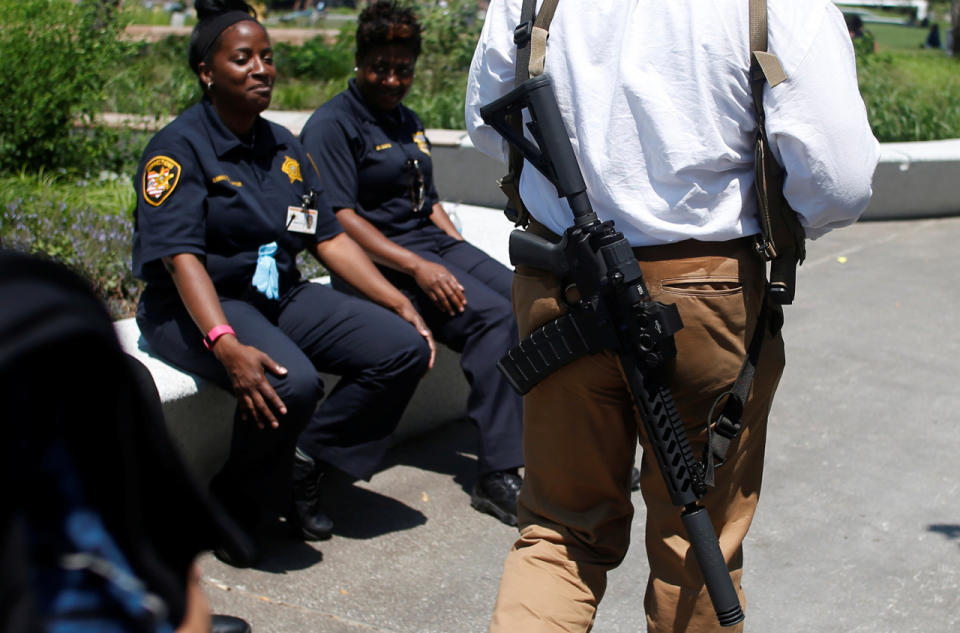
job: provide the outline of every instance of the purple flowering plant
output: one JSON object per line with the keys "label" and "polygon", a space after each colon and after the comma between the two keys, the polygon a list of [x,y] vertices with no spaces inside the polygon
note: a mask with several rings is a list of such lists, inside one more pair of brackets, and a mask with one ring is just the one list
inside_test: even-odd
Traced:
{"label": "purple flowering plant", "polygon": [[32,194],[6,201],[0,213],[0,247],[46,256],[67,265],[86,278],[103,301],[114,319],[132,316],[143,284],[132,275],[131,250],[133,232],[133,221],[127,214],[102,213],[91,206],[73,207],[64,202]]}

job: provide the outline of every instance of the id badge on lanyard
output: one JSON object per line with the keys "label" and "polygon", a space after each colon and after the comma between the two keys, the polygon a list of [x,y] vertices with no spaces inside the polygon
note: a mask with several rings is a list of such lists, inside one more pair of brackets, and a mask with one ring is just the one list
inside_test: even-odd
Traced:
{"label": "id badge on lanyard", "polygon": [[316,191],[310,190],[309,192],[301,196],[301,206],[288,206],[286,224],[287,230],[299,233],[312,235],[316,234],[318,212],[317,207],[318,195]]}
{"label": "id badge on lanyard", "polygon": [[317,210],[294,206],[287,207],[287,215],[286,226],[289,231],[311,235],[316,233],[317,219]]}

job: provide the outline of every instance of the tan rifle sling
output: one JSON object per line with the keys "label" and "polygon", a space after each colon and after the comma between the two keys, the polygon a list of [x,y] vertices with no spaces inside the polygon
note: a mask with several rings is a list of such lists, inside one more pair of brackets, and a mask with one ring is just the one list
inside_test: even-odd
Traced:
{"label": "tan rifle sling", "polygon": [[[528,79],[543,74],[545,65],[546,46],[550,24],[553,18],[559,0],[544,0],[539,13],[536,13],[536,0],[523,0],[520,21],[514,32],[514,41],[517,47],[515,86],[518,86]],[[529,222],[529,214],[520,197],[519,186],[524,160],[521,154],[511,144],[509,148],[508,171],[497,183],[508,199],[504,213],[515,225],[526,227]],[[523,133],[522,112],[508,115],[508,122],[519,134]]]}
{"label": "tan rifle sling", "polygon": [[714,485],[714,470],[726,462],[729,446],[742,432],[742,416],[753,382],[767,333],[777,333],[783,325],[782,305],[791,303],[794,297],[796,268],[805,257],[804,232],[797,215],[790,207],[783,195],[785,171],[776,161],[770,151],[766,134],[763,101],[764,83],[774,87],[787,79],[779,59],[768,51],[768,37],[766,0],[750,0],[750,52],[751,58],[750,81],[758,123],[755,156],[757,206],[762,233],[757,238],[756,247],[760,256],[771,263],[770,279],[756,326],[739,373],[733,385],[715,401],[708,420],[708,439],[704,449],[705,481],[710,486]]}
{"label": "tan rifle sling", "polygon": [[755,148],[755,185],[758,214],[762,232],[757,241],[757,250],[764,259],[772,262],[768,297],[772,302],[782,305],[792,303],[794,297],[796,268],[805,258],[805,233],[796,214],[782,195],[785,173],[770,151],[765,125],[765,115],[763,107],[764,83],[774,87],[787,79],[778,57],[768,52],[767,8],[766,0],[750,0],[750,38],[751,60],[750,80],[754,104],[757,114],[758,130]]}

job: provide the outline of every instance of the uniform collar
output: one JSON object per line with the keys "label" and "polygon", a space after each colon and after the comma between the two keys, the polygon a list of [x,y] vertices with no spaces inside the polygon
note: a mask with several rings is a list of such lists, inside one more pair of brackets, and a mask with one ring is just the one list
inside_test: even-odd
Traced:
{"label": "uniform collar", "polygon": [[382,112],[372,107],[367,103],[358,87],[357,87],[355,78],[348,79],[348,89],[347,94],[349,95],[351,104],[361,119],[378,124],[388,124],[394,126],[400,125],[404,120],[404,109],[402,105],[399,105],[389,112]]}
{"label": "uniform collar", "polygon": [[204,97],[201,102],[204,117],[214,150],[217,156],[221,157],[238,148],[253,149],[258,153],[286,145],[277,139],[269,123],[260,116],[256,118],[254,125],[254,138],[252,144],[243,141],[225,125],[209,99]]}

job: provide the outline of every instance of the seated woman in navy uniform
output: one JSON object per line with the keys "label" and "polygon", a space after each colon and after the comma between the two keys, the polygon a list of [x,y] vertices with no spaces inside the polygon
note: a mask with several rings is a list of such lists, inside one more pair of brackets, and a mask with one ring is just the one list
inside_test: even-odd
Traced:
{"label": "seated woman in navy uniform", "polygon": [[[317,478],[327,463],[357,478],[369,479],[388,446],[389,438],[419,379],[433,362],[433,341],[429,330],[409,299],[389,283],[339,224],[326,201],[310,158],[289,131],[259,116],[269,106],[275,74],[270,40],[246,2],[201,0],[196,3],[199,21],[191,37],[188,61],[202,83],[204,97],[156,135],[146,149],[135,180],[138,192],[133,255],[135,273],[146,282],[136,318],[145,339],[158,356],[233,391],[239,401],[228,462],[211,483],[211,488],[240,521],[253,525],[258,517],[250,511],[251,493],[279,468],[293,468],[298,492],[295,515],[306,538],[328,538],[333,524],[319,505]],[[294,257],[304,248],[371,299],[373,303],[301,279]],[[323,405],[316,407],[324,392],[318,370],[343,376]],[[250,563],[243,553],[219,552],[229,563]]]}
{"label": "seated woman in navy uniform", "polygon": [[[415,64],[421,48],[420,26],[412,11],[390,2],[377,2],[361,13],[357,29],[356,74],[346,89],[317,110],[306,124],[300,139],[320,168],[328,200],[348,234],[365,249],[390,281],[410,297],[438,339],[461,353],[461,365],[471,388],[467,406],[469,418],[479,427],[478,480],[472,495],[472,505],[513,526],[516,520],[516,498],[521,482],[517,470],[522,464],[521,401],[498,372],[496,362],[517,340],[510,298],[512,271],[465,241],[440,205],[434,182],[430,146],[418,115],[401,103],[412,85]],[[334,278],[337,288],[351,280]]]}

